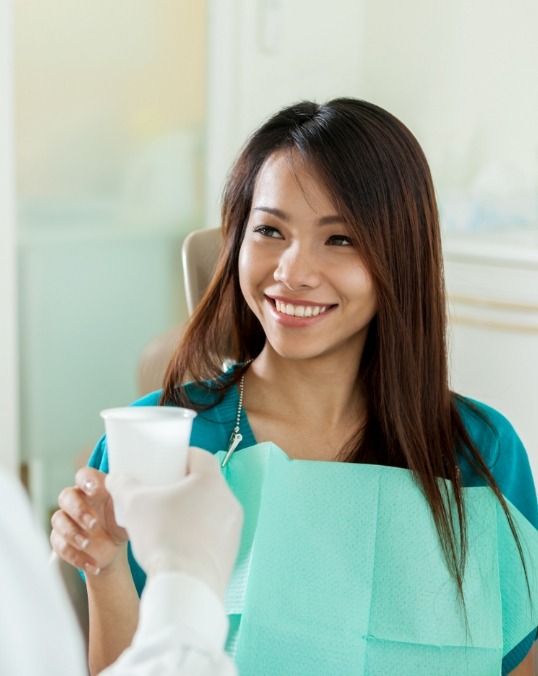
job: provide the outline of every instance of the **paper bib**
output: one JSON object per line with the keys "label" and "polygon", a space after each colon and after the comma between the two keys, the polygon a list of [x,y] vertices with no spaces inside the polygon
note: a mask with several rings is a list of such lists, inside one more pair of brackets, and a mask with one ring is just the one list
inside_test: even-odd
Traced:
{"label": "paper bib", "polygon": [[538,625],[538,531],[511,505],[525,554],[532,600],[531,604],[520,558],[503,510],[489,488],[464,488],[468,522],[469,551],[464,582],[466,622],[455,585],[445,563],[430,509],[411,472],[397,468],[334,462],[292,461],[272,443],[263,443],[235,453],[223,472],[245,510],[245,523],[238,561],[227,592],[226,605],[231,625],[228,649],[234,657],[241,676],[383,676],[387,675],[438,676],[495,676],[501,673],[501,659]]}

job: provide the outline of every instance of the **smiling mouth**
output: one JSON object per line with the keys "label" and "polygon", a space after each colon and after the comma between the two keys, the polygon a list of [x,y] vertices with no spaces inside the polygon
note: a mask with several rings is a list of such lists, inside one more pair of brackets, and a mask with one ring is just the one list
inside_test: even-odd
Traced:
{"label": "smiling mouth", "polygon": [[315,317],[325,312],[335,305],[304,305],[285,303],[277,299],[270,299],[277,311],[278,312],[289,316],[302,317]]}

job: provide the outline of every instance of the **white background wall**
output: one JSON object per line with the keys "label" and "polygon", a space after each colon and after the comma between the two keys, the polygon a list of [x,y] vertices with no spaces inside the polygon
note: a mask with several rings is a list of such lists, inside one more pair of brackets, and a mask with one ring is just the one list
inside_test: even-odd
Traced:
{"label": "white background wall", "polygon": [[0,465],[14,471],[18,465],[18,410],[17,336],[15,239],[15,192],[13,130],[13,98],[12,9],[10,0],[0,0],[0,253],[0,442]]}
{"label": "white background wall", "polygon": [[[538,41],[535,36],[538,23],[538,4],[533,0],[414,0],[410,2],[395,0],[364,0],[363,78],[360,95],[378,103],[398,115],[417,135],[426,152],[444,210],[445,226],[454,229],[493,229],[502,227],[529,226],[538,222],[538,127],[536,120],[538,109]],[[458,204],[459,211],[453,219],[453,210]]]}
{"label": "white background wall", "polygon": [[72,483],[76,465],[84,463],[104,428],[98,412],[108,406],[125,405],[138,398],[137,366],[144,347],[156,336],[181,323],[186,315],[180,264],[181,240],[190,230],[201,226],[206,14],[205,0],[82,0],[74,4],[68,0],[14,0],[15,129],[17,216],[16,228],[20,367],[20,461],[28,468],[31,498],[46,527],[61,488]]}
{"label": "white background wall", "polygon": [[356,94],[361,89],[362,15],[364,2],[360,0],[334,0],[324,3],[316,3],[306,0],[211,0],[209,4],[207,126],[206,225],[213,226],[219,223],[218,207],[225,175],[235,156],[248,136],[258,125],[281,107],[303,99],[323,100],[329,98]]}
{"label": "white background wall", "polygon": [[485,228],[527,226],[538,221],[538,126],[535,121],[538,110],[538,39],[538,4],[533,0],[411,0],[332,0],[326,3],[314,3],[309,0],[211,0],[209,17],[208,148],[209,162],[207,188],[208,225],[216,222],[217,205],[226,170],[249,133],[278,108],[304,97],[322,100],[339,95],[349,95],[370,100],[390,110],[411,128],[425,149],[444,209],[445,224],[459,228]]}

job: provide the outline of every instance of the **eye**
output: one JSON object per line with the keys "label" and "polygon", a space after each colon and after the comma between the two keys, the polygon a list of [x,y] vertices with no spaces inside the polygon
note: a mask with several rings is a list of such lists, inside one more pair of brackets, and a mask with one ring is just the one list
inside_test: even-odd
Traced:
{"label": "eye", "polygon": [[333,235],[327,240],[327,244],[333,246],[353,246],[353,243],[350,237],[345,235]]}
{"label": "eye", "polygon": [[254,226],[253,231],[258,233],[264,237],[271,238],[278,238],[282,239],[282,236],[278,229],[274,227],[265,225]]}

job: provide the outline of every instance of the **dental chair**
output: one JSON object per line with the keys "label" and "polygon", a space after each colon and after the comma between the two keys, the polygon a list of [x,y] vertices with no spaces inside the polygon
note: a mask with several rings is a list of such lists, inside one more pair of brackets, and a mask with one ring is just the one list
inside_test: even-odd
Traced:
{"label": "dental chair", "polygon": [[[209,284],[214,272],[222,240],[220,228],[214,228],[194,231],[185,238],[182,248],[183,279],[188,313],[190,316]],[[153,338],[144,349],[139,360],[138,371],[138,389],[141,396],[161,388],[166,368],[183,331],[182,325]]]}

